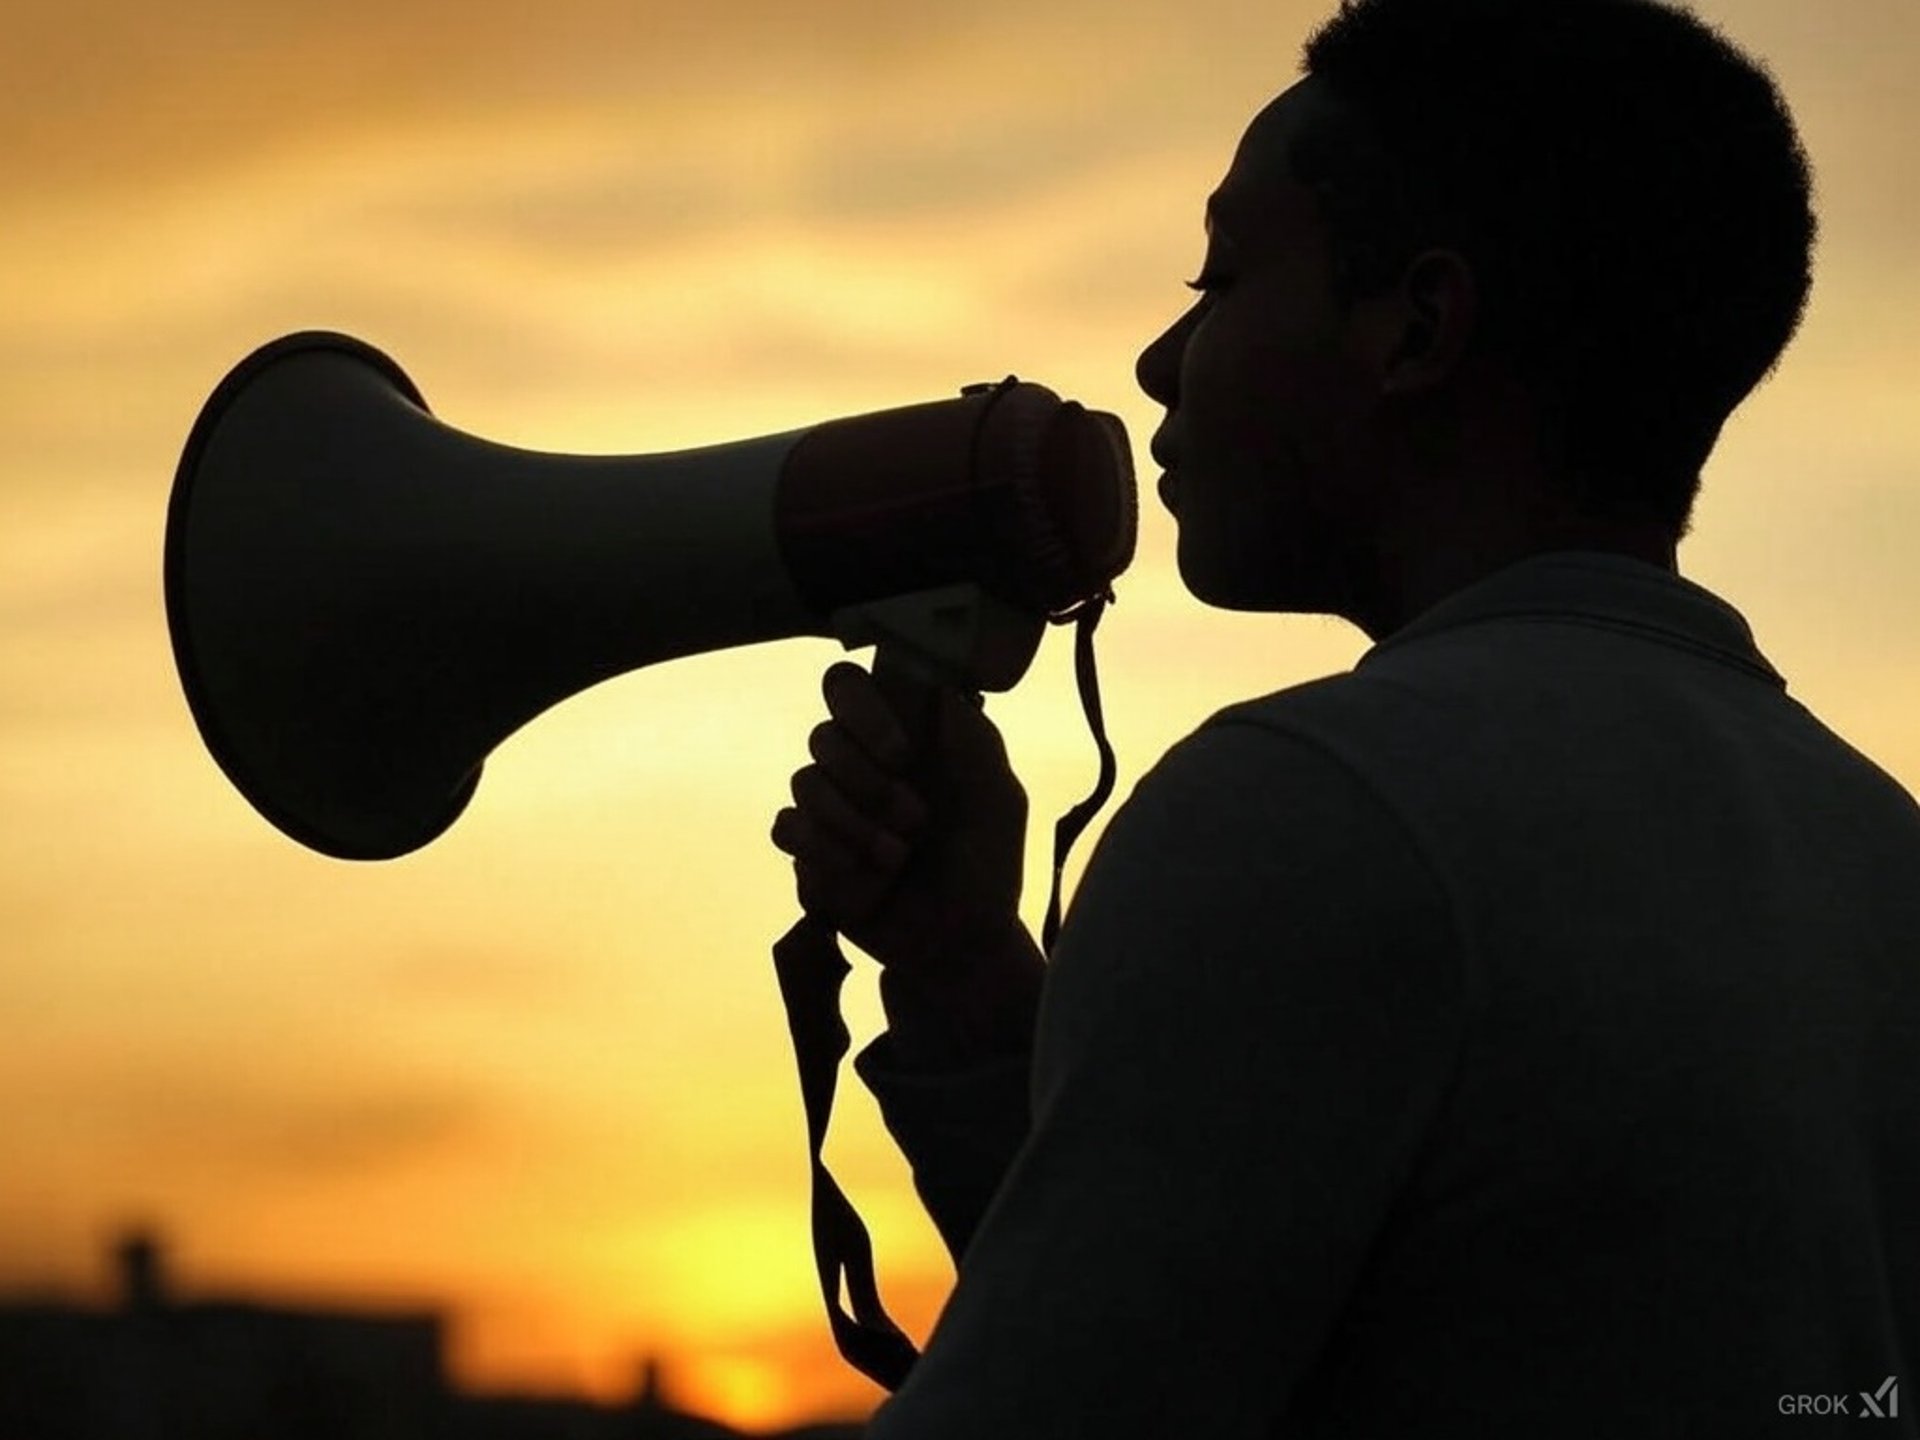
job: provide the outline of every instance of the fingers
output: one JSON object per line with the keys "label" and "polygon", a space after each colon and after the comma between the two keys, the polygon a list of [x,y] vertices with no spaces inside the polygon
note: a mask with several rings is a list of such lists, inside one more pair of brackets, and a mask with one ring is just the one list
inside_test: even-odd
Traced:
{"label": "fingers", "polygon": [[818,797],[811,796],[800,805],[779,810],[769,835],[776,847],[797,859],[813,860],[831,869],[849,872],[866,871],[890,879],[905,861],[910,849],[903,840],[883,828],[844,815],[832,822],[821,818]]}
{"label": "fingers", "polygon": [[793,857],[798,898],[803,909],[837,924],[857,923],[873,912],[889,888],[905,857],[904,846],[896,857],[876,857],[870,852],[859,852],[844,839],[801,810],[786,807],[777,813],[770,836],[776,846]]}
{"label": "fingers", "polygon": [[822,686],[833,718],[814,727],[807,745],[815,763],[795,772],[791,784],[795,805],[778,811],[769,835],[775,846],[793,857],[800,902],[810,912],[838,923],[856,922],[873,912],[907,861],[910,850],[906,837],[925,829],[930,819],[927,805],[890,767],[904,767],[910,756],[904,729],[868,672],[846,661],[829,668]]}
{"label": "fingers", "polygon": [[874,821],[905,837],[923,829],[929,818],[928,807],[912,787],[882,769],[848,734],[840,723],[829,721],[816,726],[809,736],[809,752],[842,797]]}

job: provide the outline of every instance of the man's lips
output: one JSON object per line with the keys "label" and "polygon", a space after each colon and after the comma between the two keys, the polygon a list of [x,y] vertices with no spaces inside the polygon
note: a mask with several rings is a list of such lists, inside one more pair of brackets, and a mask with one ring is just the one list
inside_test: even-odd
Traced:
{"label": "man's lips", "polygon": [[1158,492],[1163,504],[1171,510],[1176,486],[1175,476],[1179,460],[1178,453],[1165,438],[1164,429],[1153,436],[1149,448],[1152,458],[1163,467],[1163,473],[1158,483]]}

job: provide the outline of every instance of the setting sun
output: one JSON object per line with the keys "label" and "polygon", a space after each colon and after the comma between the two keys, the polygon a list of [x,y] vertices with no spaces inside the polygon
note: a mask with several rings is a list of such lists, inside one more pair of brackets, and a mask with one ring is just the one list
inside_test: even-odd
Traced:
{"label": "setting sun", "polygon": [[[546,4],[138,5],[27,0],[11,15],[0,110],[12,141],[0,212],[0,1001],[15,1026],[0,1054],[0,1292],[106,1301],[116,1292],[108,1247],[130,1223],[151,1228],[180,1295],[444,1313],[450,1370],[465,1387],[627,1399],[651,1357],[672,1402],[752,1431],[866,1414],[884,1395],[834,1349],[810,1247],[807,1130],[769,947],[799,915],[792,863],[768,841],[842,647],[813,637],[698,654],[612,678],[551,708],[493,752],[468,811],[432,845],[392,862],[334,861],[285,839],[226,780],[194,727],[170,650],[159,568],[169,492],[189,426],[222,374],[274,335],[323,328],[363,337],[402,365],[441,422],[498,443],[568,454],[663,454],[951,396],[1012,372],[1127,423],[1140,487],[1140,544],[1098,638],[1100,686],[1120,776],[1066,868],[1063,900],[1137,778],[1220,706],[1351,667],[1368,640],[1335,620],[1208,610],[1184,590],[1146,446],[1163,412],[1136,384],[1135,357],[1187,305],[1205,204],[1250,116],[1294,79],[1300,39],[1328,6],[1188,5]],[[1697,8],[1774,67],[1819,173],[1822,240],[1812,309],[1779,371],[1733,417],[1711,462],[1681,570],[1739,606],[1801,700],[1910,789],[1920,788],[1920,506],[1911,163],[1917,11],[1902,0],[1704,0]],[[887,1309],[923,1345],[955,1274],[870,1094],[843,1068],[827,1159],[871,1230]],[[1022,915],[1037,937],[1051,883],[1053,826],[1098,774],[1065,629],[1050,629],[1023,683],[986,701],[1031,799]],[[884,1029],[873,964],[852,948],[843,1006],[855,1053]]]}

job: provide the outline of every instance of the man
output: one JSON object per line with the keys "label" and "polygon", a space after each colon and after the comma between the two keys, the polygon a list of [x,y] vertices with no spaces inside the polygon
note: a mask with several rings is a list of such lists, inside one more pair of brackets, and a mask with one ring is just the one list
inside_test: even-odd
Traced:
{"label": "man", "polygon": [[828,670],[829,711],[773,838],[794,856],[801,899],[879,961],[890,1029],[856,1059],[958,1264],[956,1288],[911,1376],[870,1422],[873,1440],[1062,1440],[1066,1437],[1605,1437],[1809,1435],[1866,1413],[1882,1434],[1920,1434],[1897,1392],[1920,1347],[1920,806],[1794,700],[1733,607],[1679,575],[1675,552],[1721,421],[1778,359],[1804,311],[1814,230],[1804,154],[1765,74],[1687,13],[1642,0],[1361,0],[1309,40],[1307,76],[1256,116],[1213,198],[1202,299],[1139,357],[1139,383],[1169,414],[1153,444],[1189,590],[1219,608],[1344,616],[1376,642],[1354,669],[1225,708],[1170,750],[1113,817],[1045,961],[1017,917],[1026,798],[986,717],[947,697],[936,798],[903,783],[909,755],[894,709],[856,665]]}

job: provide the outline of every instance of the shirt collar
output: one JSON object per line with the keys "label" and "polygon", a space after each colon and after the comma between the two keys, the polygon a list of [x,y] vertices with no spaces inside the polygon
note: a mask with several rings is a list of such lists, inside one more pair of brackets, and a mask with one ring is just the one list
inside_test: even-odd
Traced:
{"label": "shirt collar", "polygon": [[1486,620],[1525,616],[1574,620],[1622,628],[1729,663],[1785,690],[1787,682],[1757,649],[1748,622],[1734,607],[1693,581],[1645,561],[1613,552],[1570,550],[1529,555],[1446,596],[1367,651],[1354,668],[1360,669],[1381,653],[1447,629]]}

